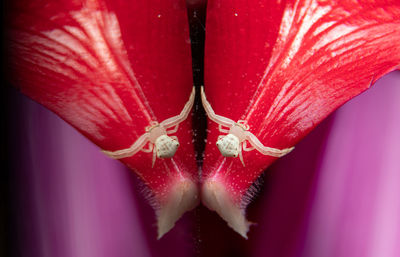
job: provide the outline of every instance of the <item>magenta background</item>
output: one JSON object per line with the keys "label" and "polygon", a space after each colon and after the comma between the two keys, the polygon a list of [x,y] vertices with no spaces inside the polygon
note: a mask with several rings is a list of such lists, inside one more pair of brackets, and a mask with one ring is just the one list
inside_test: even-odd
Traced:
{"label": "magenta background", "polygon": [[[55,115],[13,90],[9,96],[10,119],[9,124],[12,130],[8,135],[11,157],[10,173],[11,217],[10,228],[14,254],[18,256],[39,257],[164,256],[242,256],[334,257],[346,256],[375,257],[400,257],[400,72],[396,71],[380,79],[370,90],[343,106],[298,145],[294,151],[274,164],[266,173],[263,189],[249,209],[249,218],[259,224],[251,229],[247,242],[229,230],[219,231],[219,226],[225,226],[222,221],[203,210],[197,210],[186,215],[170,233],[157,242],[154,213],[142,197],[139,183],[133,174],[117,161],[109,159],[100,153],[99,149]],[[213,226],[216,221],[222,225]]]}

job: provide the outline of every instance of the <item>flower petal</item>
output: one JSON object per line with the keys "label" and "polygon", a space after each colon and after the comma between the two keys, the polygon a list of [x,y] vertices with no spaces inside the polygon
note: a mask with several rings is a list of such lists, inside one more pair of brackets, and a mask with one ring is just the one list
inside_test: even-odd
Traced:
{"label": "flower petal", "polygon": [[[400,5],[398,1],[361,1],[354,2],[342,1],[338,3],[333,1],[246,1],[215,1],[208,4],[207,21],[207,35],[205,51],[205,91],[208,99],[216,114],[235,120],[246,120],[252,133],[266,146],[280,149],[292,147],[334,110],[353,97],[370,87],[379,77],[399,67],[400,60]],[[239,158],[223,158],[218,151],[215,143],[219,134],[216,122],[210,122],[203,171],[203,180],[221,184],[238,210],[244,210],[251,195],[251,185],[259,176],[276,158],[262,155],[255,150],[243,153],[245,168],[240,162]]]}
{"label": "flower petal", "polygon": [[[114,151],[128,148],[143,134],[152,121],[161,121],[179,114],[188,100],[192,87],[190,46],[185,3],[172,1],[136,1],[128,3],[121,1],[80,1],[49,1],[45,4],[29,1],[20,1],[10,4],[7,13],[10,26],[7,33],[9,61],[10,82],[31,98],[53,111],[73,126],[103,150]],[[181,213],[197,205],[197,171],[192,144],[191,123],[189,118],[179,125],[177,135],[181,145],[172,159],[158,159],[152,169],[152,154],[140,152],[131,157],[122,159],[124,163],[136,172],[150,190],[150,197],[162,220],[167,221],[169,229]],[[186,188],[191,185],[190,195],[186,196],[190,204],[180,205],[172,202],[171,188]],[[164,210],[171,204],[182,209],[173,215],[166,214]]]}

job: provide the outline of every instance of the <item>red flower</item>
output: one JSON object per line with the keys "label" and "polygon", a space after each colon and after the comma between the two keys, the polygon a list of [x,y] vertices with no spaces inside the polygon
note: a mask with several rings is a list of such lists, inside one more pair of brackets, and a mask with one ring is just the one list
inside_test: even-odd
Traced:
{"label": "red flower", "polygon": [[[189,34],[184,1],[88,1],[52,1],[41,3],[24,0],[10,4],[6,15],[10,25],[7,35],[11,83],[27,95],[56,113],[110,155],[119,158],[139,176],[149,189],[149,195],[158,215],[159,237],[169,230],[184,211],[194,208],[198,202],[198,174],[192,142],[192,125],[185,111],[176,133],[180,146],[176,152],[177,141],[169,141],[175,148],[165,155],[158,153],[143,153],[140,149],[160,150],[160,146],[170,147],[165,143],[156,144],[161,135],[169,135],[165,129],[174,129],[174,121],[165,127],[161,122],[180,114],[189,98],[192,87]],[[335,109],[351,98],[370,87],[379,77],[400,66],[400,5],[398,1],[255,1],[213,1],[208,4],[205,58],[205,94],[215,113],[234,121],[245,120],[234,128],[246,132],[248,137],[237,141],[241,148],[244,142],[277,150],[290,149]],[[220,134],[216,123],[209,121],[209,133],[202,171],[201,186],[203,203],[220,214],[235,230],[245,237],[249,224],[245,218],[245,208],[252,195],[251,186],[259,176],[276,158],[269,153],[256,150],[242,152],[244,166],[237,157],[222,157],[215,143]],[[153,168],[153,156],[170,157],[172,151],[173,158],[157,159]]]}
{"label": "red flower", "polygon": [[[368,88],[381,76],[400,67],[400,1],[245,1],[235,0],[233,1],[211,1],[208,5],[206,29],[205,64],[205,89],[206,95],[215,113],[236,121],[245,119],[251,132],[266,146],[281,149],[292,147],[334,110],[350,99]],[[236,231],[245,237],[248,230],[248,224],[243,215],[252,193],[251,186],[261,174],[276,158],[271,156],[261,154],[256,150],[243,153],[245,168],[238,158],[226,158],[221,155],[215,144],[219,135],[227,133],[220,133],[215,122],[210,121],[208,141],[204,158],[202,200],[209,208],[217,211]]]}
{"label": "red flower", "polygon": [[[127,149],[146,132],[145,128],[180,114],[188,100],[192,89],[190,44],[185,2],[167,1],[152,2],[147,0],[130,2],[122,1],[65,1],[46,1],[44,2],[20,1],[11,4],[7,12],[10,25],[8,33],[11,76],[11,82],[25,94],[53,111],[78,130],[103,150],[112,151]],[[199,200],[197,196],[197,170],[192,143],[191,118],[182,121],[176,133],[180,146],[172,159],[157,159],[153,168],[153,154],[140,151],[130,157],[120,159],[143,180],[149,190],[147,194],[158,215],[159,237],[170,229],[183,212],[196,206]],[[147,148],[148,143],[139,148]]]}

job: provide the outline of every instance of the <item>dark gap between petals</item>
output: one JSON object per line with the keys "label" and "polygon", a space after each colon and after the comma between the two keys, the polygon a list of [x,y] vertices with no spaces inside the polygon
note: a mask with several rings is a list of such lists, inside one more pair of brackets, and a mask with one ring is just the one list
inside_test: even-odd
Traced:
{"label": "dark gap between petals", "polygon": [[204,56],[205,34],[205,22],[207,1],[187,1],[187,12],[189,23],[192,59],[193,83],[196,89],[196,96],[193,111],[192,125],[193,131],[193,141],[196,157],[196,162],[199,168],[202,166],[203,160],[203,156],[205,148],[207,135],[207,118],[201,103],[200,94],[200,86],[204,84]]}

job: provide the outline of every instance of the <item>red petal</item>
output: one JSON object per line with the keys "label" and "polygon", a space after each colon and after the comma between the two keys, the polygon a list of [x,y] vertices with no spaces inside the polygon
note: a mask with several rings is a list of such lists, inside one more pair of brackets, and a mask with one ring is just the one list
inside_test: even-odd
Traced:
{"label": "red petal", "polygon": [[[240,119],[247,120],[251,131],[266,146],[282,149],[293,146],[334,110],[353,97],[370,87],[379,77],[399,67],[400,59],[400,1],[394,1],[247,1],[232,0],[234,1],[213,1],[209,3],[207,15],[207,30],[205,54],[205,84],[207,97],[216,114],[224,116],[236,121]],[[255,150],[243,153],[244,161],[247,167],[243,167],[238,158],[223,158],[215,145],[219,131],[216,123],[210,121],[203,171],[204,182],[203,191],[204,201],[209,208],[215,209],[240,233],[245,236],[248,228],[245,217],[237,217],[221,209],[221,201],[227,201],[241,216],[247,204],[246,195],[251,185],[259,176],[276,158],[262,155]],[[217,193],[210,191],[210,187],[218,188]]]}
{"label": "red petal", "polygon": [[[192,87],[190,45],[185,2],[167,1],[102,1],[65,1],[40,2],[21,1],[11,4],[7,13],[10,24],[7,38],[10,57],[11,82],[25,94],[52,110],[82,133],[102,149],[112,151],[128,148],[140,136],[145,133],[145,128],[152,121],[161,121],[179,114],[188,100]],[[140,152],[131,157],[121,160],[139,175],[150,190],[160,217],[165,215],[165,209],[170,215],[180,216],[182,212],[197,205],[197,171],[192,143],[191,122],[189,118],[181,123],[176,134],[180,142],[180,146],[173,159],[156,159],[155,168],[151,168],[153,154]],[[178,217],[168,217],[163,221],[159,221],[159,226],[164,226],[160,234],[164,233],[175,221]],[[184,209],[179,211],[178,204]]]}

